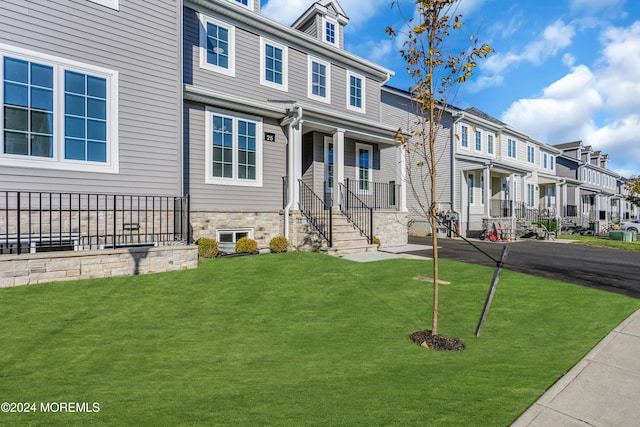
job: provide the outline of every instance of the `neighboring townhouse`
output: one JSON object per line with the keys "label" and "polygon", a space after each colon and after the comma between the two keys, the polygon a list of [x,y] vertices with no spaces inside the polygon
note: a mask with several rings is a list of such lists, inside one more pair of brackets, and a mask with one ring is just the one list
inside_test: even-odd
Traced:
{"label": "neighboring townhouse", "polygon": [[594,151],[591,146],[586,146],[580,141],[554,145],[563,152],[558,158],[558,175],[566,178],[566,185],[562,194],[562,198],[565,209],[563,215],[566,220],[581,226],[598,223],[598,230],[612,222],[617,222],[630,216],[630,207],[625,199],[624,190],[624,178],[618,174],[608,169],[609,156],[599,151]]}
{"label": "neighboring townhouse", "polygon": [[[396,128],[381,123],[380,92],[393,73],[344,50],[344,27],[349,20],[337,1],[317,1],[289,28],[261,15],[259,1],[209,0],[191,0],[184,3],[184,111],[185,169],[184,192],[191,195],[191,218],[195,238],[205,236],[215,238],[226,248],[232,248],[235,241],[244,235],[253,238],[264,248],[274,236],[286,235],[295,247],[317,247],[324,242],[336,247],[338,238],[332,239],[347,217],[359,227],[365,237],[362,249],[366,249],[375,234],[383,245],[403,244],[407,240],[400,178],[381,172],[381,152],[398,153],[398,142],[394,139]],[[373,218],[367,207],[374,209]]]}
{"label": "neighboring townhouse", "polygon": [[[503,229],[506,235],[512,238],[518,234],[516,228],[527,229],[542,218],[554,220],[560,213],[560,200],[557,196],[560,190],[561,180],[556,177],[556,157],[562,152],[523,133],[475,108],[460,110],[451,107],[444,111],[435,151],[437,159],[437,212],[444,213],[443,219],[452,218],[456,220],[459,231],[463,236],[478,236],[483,229],[497,227]],[[383,91],[383,105],[385,122],[410,134],[411,126],[415,122],[411,98],[407,92],[386,87]],[[431,232],[420,204],[410,194],[408,203],[410,228],[411,233],[422,234]],[[420,159],[412,158],[412,152],[407,152],[407,161],[413,186],[421,195],[430,190],[429,179],[424,167],[417,169],[416,164]],[[421,142],[418,137],[411,137],[408,147]],[[423,204],[428,203],[424,197],[420,197]]]}

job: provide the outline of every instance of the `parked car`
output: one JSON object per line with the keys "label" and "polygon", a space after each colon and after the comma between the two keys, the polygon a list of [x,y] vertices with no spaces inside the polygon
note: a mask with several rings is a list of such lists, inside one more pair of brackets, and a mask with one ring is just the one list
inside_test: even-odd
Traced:
{"label": "parked car", "polygon": [[620,226],[620,230],[623,230],[630,231],[638,233],[640,230],[640,220],[629,220],[631,221],[626,221],[621,223]]}

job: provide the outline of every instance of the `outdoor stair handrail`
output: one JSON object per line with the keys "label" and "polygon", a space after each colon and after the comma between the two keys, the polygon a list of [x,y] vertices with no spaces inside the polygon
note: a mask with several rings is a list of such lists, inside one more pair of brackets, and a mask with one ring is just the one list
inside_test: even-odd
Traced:
{"label": "outdoor stair handrail", "polygon": [[328,247],[332,247],[332,223],[331,206],[329,205],[312,190],[309,186],[299,179],[300,197],[299,206],[302,213],[313,227],[327,242]]}
{"label": "outdoor stair handrail", "polygon": [[343,183],[339,183],[341,205],[340,203],[340,210],[347,218],[368,240],[369,244],[372,244],[373,240],[373,208],[368,206],[354,193],[345,185]]}

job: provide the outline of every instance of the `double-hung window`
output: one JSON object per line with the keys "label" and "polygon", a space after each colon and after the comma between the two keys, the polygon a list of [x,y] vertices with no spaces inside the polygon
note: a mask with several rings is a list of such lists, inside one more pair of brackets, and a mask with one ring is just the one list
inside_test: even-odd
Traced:
{"label": "double-hung window", "polygon": [[235,27],[223,21],[201,14],[200,15],[200,67],[234,77],[235,75]]}
{"label": "double-hung window", "polygon": [[0,45],[0,98],[2,105],[0,112],[0,164],[4,165],[114,173],[118,172],[117,113],[117,72],[20,49]]}
{"label": "double-hung window", "polygon": [[206,167],[206,182],[213,184],[252,186],[262,186],[262,121],[258,118],[212,109],[208,109],[206,127],[207,134]]}
{"label": "double-hung window", "polygon": [[555,156],[551,155],[550,158],[550,169],[553,171],[555,168]]}
{"label": "double-hung window", "polygon": [[308,97],[326,103],[330,103],[330,63],[315,58],[309,57],[308,64],[308,80],[309,84],[308,89]]}
{"label": "double-hung window", "polygon": [[324,31],[323,38],[324,41],[335,46],[338,46],[339,40],[339,26],[337,21],[333,19],[329,18],[325,16],[323,19],[323,27]]}
{"label": "double-hung window", "polygon": [[487,152],[488,154],[493,155],[494,153],[494,135],[490,134],[488,134],[487,137]]}
{"label": "double-hung window", "polygon": [[348,78],[347,86],[348,90],[347,97],[347,108],[354,111],[365,112],[365,78],[359,75],[354,74],[350,72],[347,72],[347,80]]}
{"label": "double-hung window", "polygon": [[544,169],[548,169],[548,155],[547,153],[543,153],[543,165]]}
{"label": "double-hung window", "polygon": [[362,144],[356,144],[357,161],[358,169],[358,188],[360,191],[369,192],[371,188],[372,176],[373,151],[371,146]]}
{"label": "double-hung window", "polygon": [[535,207],[535,188],[534,184],[527,184],[528,188],[528,206],[531,207]]}
{"label": "double-hung window", "polygon": [[535,163],[535,148],[532,146],[527,146],[527,161],[530,163]]}
{"label": "double-hung window", "polygon": [[475,150],[478,151],[482,151],[482,150],[481,131],[477,130],[475,132]]}
{"label": "double-hung window", "polygon": [[462,127],[461,125],[461,146],[464,148],[468,148],[468,127],[463,125]]}
{"label": "double-hung window", "polygon": [[508,139],[508,157],[512,158],[516,158],[517,157],[516,148],[516,141],[511,139]]}
{"label": "double-hung window", "polygon": [[288,51],[287,47],[261,37],[261,84],[284,91],[288,91]]}

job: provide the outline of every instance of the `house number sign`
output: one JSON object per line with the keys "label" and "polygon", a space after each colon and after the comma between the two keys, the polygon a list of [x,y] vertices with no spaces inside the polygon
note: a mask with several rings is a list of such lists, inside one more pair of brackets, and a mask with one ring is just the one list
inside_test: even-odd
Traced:
{"label": "house number sign", "polygon": [[265,132],[264,137],[265,141],[268,142],[274,142],[276,141],[276,137],[275,133],[271,133]]}

